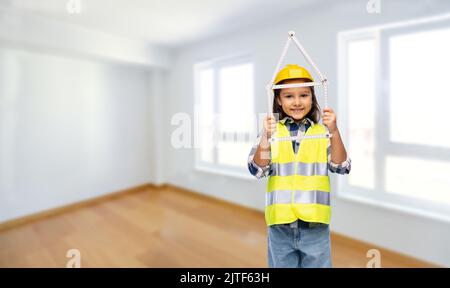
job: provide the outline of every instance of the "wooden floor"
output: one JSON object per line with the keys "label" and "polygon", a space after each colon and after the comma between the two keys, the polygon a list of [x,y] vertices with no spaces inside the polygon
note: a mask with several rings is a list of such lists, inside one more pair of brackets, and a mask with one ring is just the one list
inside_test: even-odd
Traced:
{"label": "wooden floor", "polygon": [[[267,236],[263,213],[191,193],[171,186],[164,186],[161,188],[149,187],[130,193],[122,194],[112,198],[70,209],[62,213],[9,228],[0,228],[0,267],[65,267],[68,260],[65,255],[69,249],[78,249],[81,254],[81,267],[266,267]],[[366,267],[367,260],[366,251],[375,247],[333,234],[332,239],[333,267]],[[430,267],[431,265],[381,249],[381,267]]]}

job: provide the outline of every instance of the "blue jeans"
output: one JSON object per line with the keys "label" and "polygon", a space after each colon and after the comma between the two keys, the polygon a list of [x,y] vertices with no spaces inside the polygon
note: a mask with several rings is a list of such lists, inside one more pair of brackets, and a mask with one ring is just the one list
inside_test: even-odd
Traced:
{"label": "blue jeans", "polygon": [[329,225],[318,223],[309,223],[301,220],[298,220],[289,224],[279,224],[268,226],[268,263],[271,268],[293,267],[304,268],[331,268],[330,237]]}

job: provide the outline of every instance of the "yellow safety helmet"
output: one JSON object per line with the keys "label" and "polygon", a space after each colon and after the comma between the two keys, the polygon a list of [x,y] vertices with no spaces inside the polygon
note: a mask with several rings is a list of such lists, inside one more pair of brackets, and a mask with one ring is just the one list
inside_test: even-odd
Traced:
{"label": "yellow safety helmet", "polygon": [[280,70],[276,76],[274,83],[275,85],[284,80],[300,78],[305,78],[311,80],[313,83],[314,81],[310,74],[305,68],[295,64],[287,64],[284,68]]}

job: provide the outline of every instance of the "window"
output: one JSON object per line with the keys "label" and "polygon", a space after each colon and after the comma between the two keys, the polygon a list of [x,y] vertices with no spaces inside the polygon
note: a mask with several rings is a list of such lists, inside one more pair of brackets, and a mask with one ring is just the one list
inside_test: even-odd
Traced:
{"label": "window", "polygon": [[234,58],[210,61],[196,64],[194,68],[195,80],[195,92],[196,98],[194,111],[198,111],[197,123],[199,131],[199,146],[196,150],[196,167],[213,171],[228,172],[245,177],[247,173],[247,157],[253,141],[251,134],[255,125],[254,100],[254,72],[253,63],[247,58]]}
{"label": "window", "polygon": [[414,21],[350,32],[343,32],[338,34],[339,62],[339,109],[345,112],[342,120],[344,139],[352,159],[352,171],[349,176],[339,180],[338,195],[353,198],[362,198],[372,202],[440,216],[450,219],[450,138],[446,110],[450,103],[450,86],[446,84],[448,76],[446,70],[450,65],[450,19],[442,18],[435,18],[429,21]]}

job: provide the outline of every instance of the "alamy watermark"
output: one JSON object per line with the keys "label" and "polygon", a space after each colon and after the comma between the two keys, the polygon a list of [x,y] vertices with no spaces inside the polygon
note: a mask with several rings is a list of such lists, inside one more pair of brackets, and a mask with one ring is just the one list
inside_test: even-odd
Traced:
{"label": "alamy watermark", "polygon": [[[174,114],[171,118],[171,125],[176,127],[171,134],[171,145],[176,149],[181,149],[202,148],[204,144],[210,147],[216,147],[221,143],[226,142],[231,143],[253,142],[258,135],[258,131],[262,132],[264,118],[267,117],[267,113],[252,114],[246,114],[244,119],[237,119],[238,115],[233,117],[234,123],[244,123],[248,129],[239,129],[233,130],[220,128],[225,126],[226,122],[231,120],[228,115],[210,114],[206,117],[201,115],[201,110],[197,105],[194,109],[194,117],[187,113],[179,112]],[[274,114],[275,119],[278,119],[278,115]]]}
{"label": "alamy watermark", "polygon": [[81,254],[79,250],[77,249],[69,249],[66,254],[66,257],[69,258],[69,259],[66,264],[66,268],[81,268]]}
{"label": "alamy watermark", "polygon": [[381,0],[369,0],[366,5],[366,9],[369,14],[377,14],[381,13]]}
{"label": "alamy watermark", "polygon": [[381,254],[379,250],[377,249],[371,249],[367,251],[366,256],[368,258],[372,258],[367,262],[366,267],[369,268],[381,268]]}
{"label": "alamy watermark", "polygon": [[68,0],[66,4],[66,9],[69,14],[80,14],[81,12],[81,0]]}

